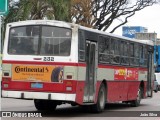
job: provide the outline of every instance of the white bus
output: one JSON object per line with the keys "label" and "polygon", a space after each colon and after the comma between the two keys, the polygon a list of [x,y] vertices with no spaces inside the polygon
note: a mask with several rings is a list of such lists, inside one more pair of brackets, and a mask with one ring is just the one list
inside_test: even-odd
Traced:
{"label": "white bus", "polygon": [[2,96],[11,98],[28,99],[34,100],[35,107],[39,110],[52,110],[56,109],[56,106],[65,103],[83,105],[87,105],[92,108],[93,111],[98,112],[102,112],[105,107],[105,103],[115,102],[120,101],[131,104],[133,106],[138,106],[142,98],[152,97],[152,93],[153,85],[152,87],[153,75],[153,45],[152,41],[141,41],[127,38],[88,28],[75,24],[51,20],[32,20],[28,21],[21,21],[7,24],[5,39],[3,54],[2,91]]}

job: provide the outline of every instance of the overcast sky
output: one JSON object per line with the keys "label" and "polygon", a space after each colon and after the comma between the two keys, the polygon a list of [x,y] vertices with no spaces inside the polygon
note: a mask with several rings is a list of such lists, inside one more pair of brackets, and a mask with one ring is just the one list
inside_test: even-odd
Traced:
{"label": "overcast sky", "polygon": [[[148,32],[153,32],[157,33],[159,39],[160,37],[160,4],[155,5],[151,6],[150,6],[146,8],[142,9],[144,10],[139,11],[133,16],[129,19],[127,24],[124,25],[126,26],[142,26],[148,28]],[[115,34],[122,35],[122,27],[121,27],[117,29],[114,33]]]}
{"label": "overcast sky", "polygon": [[[129,19],[127,24],[123,25],[126,26],[140,26],[148,28],[148,32],[153,32],[157,33],[158,38],[160,38],[160,4],[158,4],[151,6],[147,7],[140,11],[136,12],[136,14]],[[122,27],[121,27],[117,29],[114,33],[115,34],[122,35]],[[117,22],[121,22],[118,20],[114,21]],[[111,31],[109,30],[111,29],[107,30],[107,32]],[[18,0],[13,0],[16,1],[20,1]]]}

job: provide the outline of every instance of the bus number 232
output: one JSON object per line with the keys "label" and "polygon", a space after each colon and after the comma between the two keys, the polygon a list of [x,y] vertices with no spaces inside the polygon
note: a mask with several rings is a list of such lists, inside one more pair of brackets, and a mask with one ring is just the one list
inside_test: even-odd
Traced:
{"label": "bus number 232", "polygon": [[44,57],[43,61],[54,61],[54,57]]}

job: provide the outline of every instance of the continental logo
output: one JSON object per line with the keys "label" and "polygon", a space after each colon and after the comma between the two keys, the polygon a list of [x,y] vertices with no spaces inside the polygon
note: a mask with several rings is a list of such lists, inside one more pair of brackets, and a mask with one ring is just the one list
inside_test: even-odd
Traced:
{"label": "continental logo", "polygon": [[38,68],[34,68],[24,67],[16,66],[15,69],[16,74],[17,73],[26,72],[30,72],[43,73],[49,72],[48,68],[46,67]]}

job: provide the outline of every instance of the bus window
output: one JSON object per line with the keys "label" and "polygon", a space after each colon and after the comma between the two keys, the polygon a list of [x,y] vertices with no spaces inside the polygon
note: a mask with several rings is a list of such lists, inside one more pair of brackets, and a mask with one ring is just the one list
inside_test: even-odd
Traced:
{"label": "bus window", "polygon": [[147,50],[145,46],[141,45],[140,46],[140,66],[143,66],[147,67]]}
{"label": "bus window", "polygon": [[129,47],[127,42],[121,41],[121,64],[123,64],[128,65],[129,63],[128,57],[129,53],[128,54],[129,48],[127,47]]}
{"label": "bus window", "polygon": [[100,36],[99,39],[98,43],[99,45],[99,62],[102,63],[109,63],[110,62],[109,51],[109,45],[110,41],[109,43],[110,39],[106,37],[107,38]]}
{"label": "bus window", "polygon": [[147,55],[148,51],[146,46],[144,46],[144,66],[147,67],[147,58],[148,60]]}
{"label": "bus window", "polygon": [[81,61],[85,61],[85,38],[84,31],[80,31],[78,32],[79,36],[79,60]]}
{"label": "bus window", "polygon": [[42,55],[47,55],[64,56],[68,56],[70,55],[71,43],[71,30],[69,29],[56,27],[46,26],[42,26],[42,41],[40,53]]}
{"label": "bus window", "polygon": [[129,44],[130,48],[130,65],[134,65],[134,43],[131,43]]}
{"label": "bus window", "polygon": [[135,63],[134,61],[135,65],[139,66],[139,54],[140,56],[139,51],[139,44],[135,43],[134,50],[135,58],[134,59]]}
{"label": "bus window", "polygon": [[120,48],[119,43],[121,42],[115,39],[111,39],[111,43],[110,46],[111,46],[110,53],[111,58],[110,56],[111,59],[111,63],[115,64],[119,64],[120,62]]}
{"label": "bus window", "polygon": [[34,29],[38,27],[39,26],[26,26],[22,27],[14,27],[10,29],[9,43],[8,52],[10,54],[16,54],[14,55],[18,54],[20,55],[23,54],[21,55],[33,54],[37,54],[38,48],[38,36],[35,34]]}
{"label": "bus window", "polygon": [[114,59],[115,47],[115,40],[113,39],[111,39],[110,48],[110,55],[111,63],[114,63]]}

